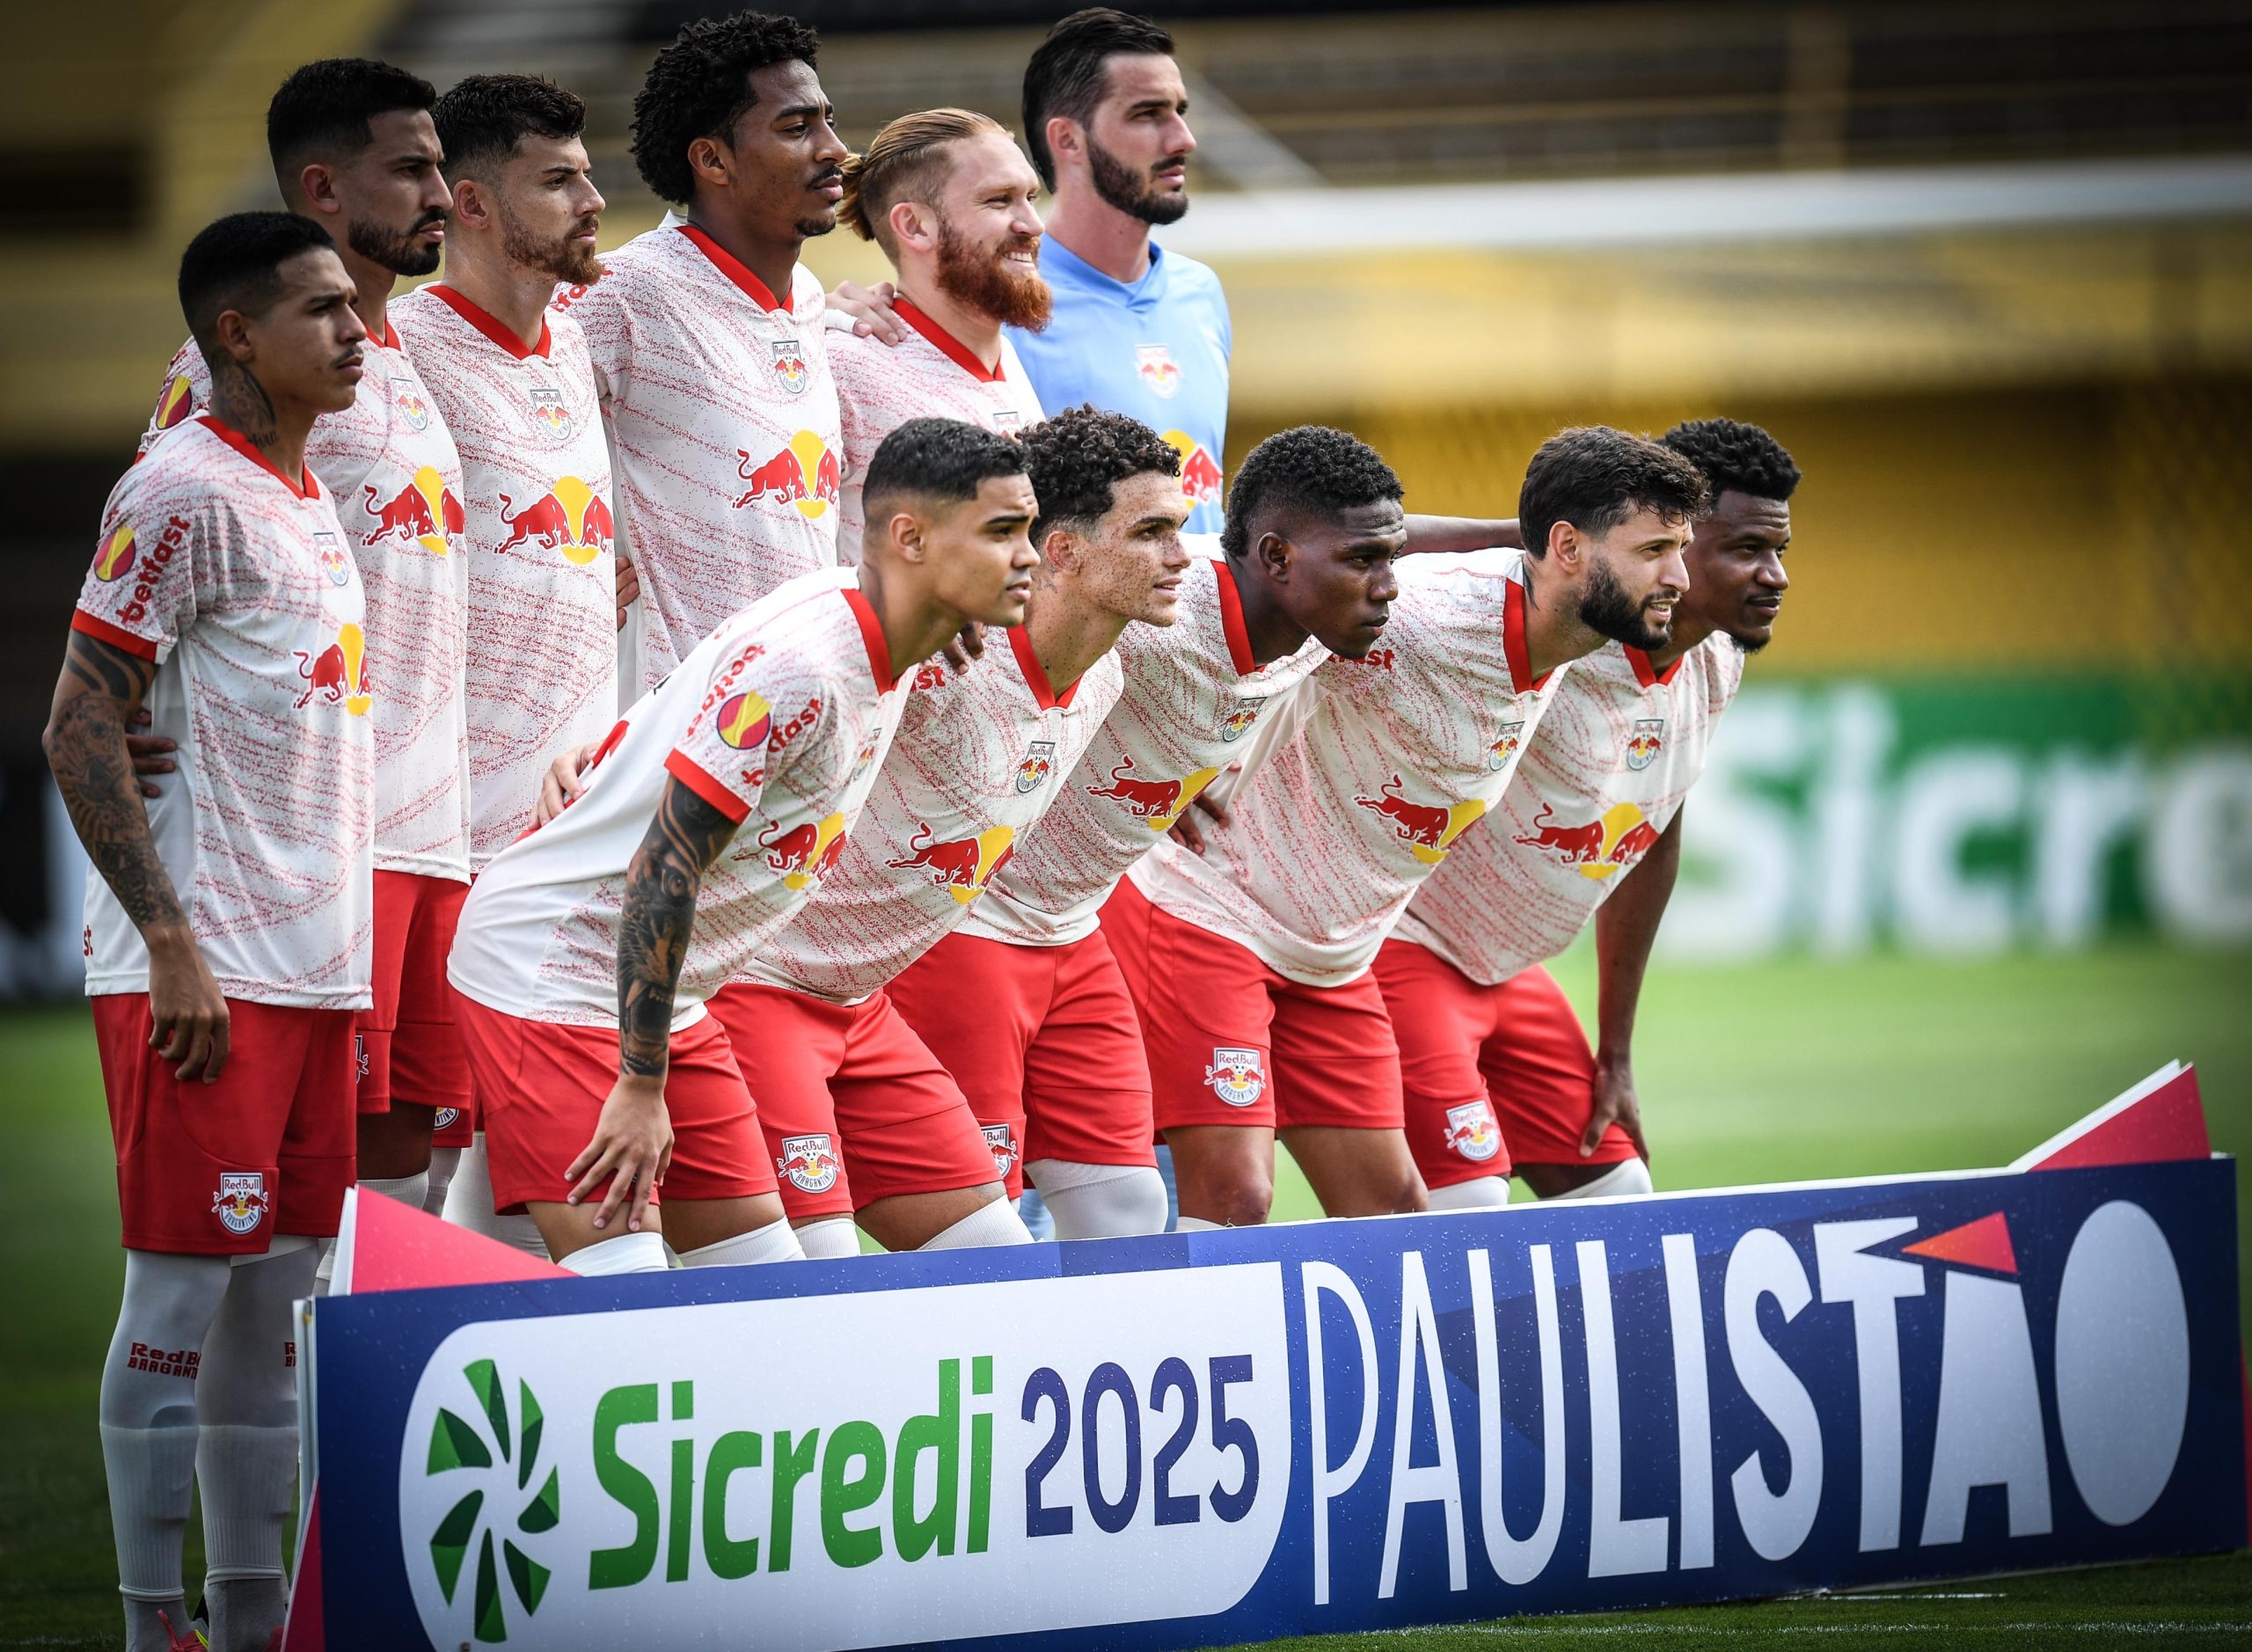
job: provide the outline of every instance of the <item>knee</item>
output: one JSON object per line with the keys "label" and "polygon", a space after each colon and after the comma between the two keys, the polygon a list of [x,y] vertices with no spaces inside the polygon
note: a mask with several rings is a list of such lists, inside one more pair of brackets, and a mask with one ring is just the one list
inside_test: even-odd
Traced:
{"label": "knee", "polygon": [[1200,1179],[1193,1187],[1184,1180],[1180,1191],[1183,1215],[1195,1216],[1223,1226],[1247,1226],[1265,1224],[1271,1208],[1273,1193],[1272,1176],[1255,1167],[1230,1167],[1225,1172]]}

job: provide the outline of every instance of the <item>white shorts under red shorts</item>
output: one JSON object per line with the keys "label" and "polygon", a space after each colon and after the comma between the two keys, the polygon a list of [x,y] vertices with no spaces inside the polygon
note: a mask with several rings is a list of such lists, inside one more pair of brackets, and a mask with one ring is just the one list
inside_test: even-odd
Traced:
{"label": "white shorts under red shorts", "polygon": [[1315,1127],[1399,1130],[1404,1122],[1398,1052],[1380,990],[1370,974],[1339,986],[1317,988],[1294,982],[1269,968],[1249,949],[1159,910],[1126,880],[1102,909],[1102,925],[1139,1012],[1152,1086],[1154,1123],[1159,1130],[1193,1126]]}
{"label": "white shorts under red shorts", "polygon": [[961,1086],[997,1155],[1008,1154],[1007,1191],[1013,1199],[1023,1191],[1023,1164],[1049,1159],[1073,1163],[1155,1166],[1152,1097],[1142,1034],[1130,997],[1105,935],[1100,931],[1080,940],[1057,947],[1018,946],[957,932],[946,937],[885,989],[900,1014]]}
{"label": "white shorts under red shorts", "polygon": [[[509,1016],[464,997],[458,998],[460,1026],[481,1105],[495,1212],[515,1210],[530,1202],[563,1202],[574,1184],[567,1169],[592,1138],[618,1072],[618,1034],[612,1028],[545,1023]],[[666,1106],[675,1140],[672,1157],[659,1197],[680,1201],[749,1197],[776,1190],[754,1107],[723,1027],[709,1014],[672,1034],[665,1089]]]}
{"label": "white shorts under red shorts", "polygon": [[974,1188],[998,1181],[1011,1166],[1003,1166],[956,1083],[880,991],[857,1005],[844,1006],[784,989],[738,983],[721,989],[708,1004],[713,1017],[724,1025],[752,1094],[786,1210],[793,1221],[848,1215],[886,1197]]}
{"label": "white shorts under red shorts", "polygon": [[1596,1064],[1581,1023],[1557,983],[1543,967],[1535,966],[1496,986],[1477,984],[1426,947],[1394,938],[1383,944],[1373,970],[1386,996],[1400,1047],[1409,1147],[1428,1187],[1437,1188],[1485,1176],[1508,1175],[1514,1165],[1612,1165],[1637,1156],[1624,1129],[1612,1124],[1590,1158],[1582,1159],[1578,1147],[1594,1107]]}
{"label": "white shorts under red shorts", "polygon": [[372,1006],[359,1013],[355,1027],[359,1056],[357,1110],[363,1114],[385,1114],[393,1101],[458,1112],[469,1107],[470,1081],[457,1023],[457,996],[447,977],[447,961],[468,884],[457,881],[379,870],[374,874]]}
{"label": "white shorts under red shorts", "polygon": [[97,996],[91,1001],[115,1148],[123,1243],[128,1248],[177,1254],[250,1255],[265,1251],[277,1233],[334,1236],[346,1189],[355,1179],[353,1012],[230,1000],[229,1056],[216,1083],[176,1078],[175,1067],[148,1047],[153,1023],[147,993]]}

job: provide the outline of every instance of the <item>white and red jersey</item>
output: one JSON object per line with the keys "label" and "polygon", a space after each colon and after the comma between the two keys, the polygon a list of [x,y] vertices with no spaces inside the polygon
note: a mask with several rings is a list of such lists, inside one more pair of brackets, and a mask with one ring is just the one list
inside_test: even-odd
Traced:
{"label": "white and red jersey", "polygon": [[1613,642],[1576,663],[1543,719],[1500,803],[1477,830],[1464,836],[1415,894],[1395,932],[1398,938],[1427,947],[1473,981],[1494,986],[1565,950],[1624,875],[1656,844],[1703,770],[1714,729],[1741,684],[1745,656],[1717,633],[1657,673],[1643,651]]}
{"label": "white and red jersey", "polygon": [[1045,416],[1011,344],[1003,336],[998,369],[990,371],[974,353],[909,302],[897,298],[893,307],[910,332],[896,347],[840,330],[829,337],[828,347],[840,412],[844,457],[837,551],[841,562],[857,563],[865,528],[861,495],[871,460],[884,438],[912,418],[948,417],[1012,435]]}
{"label": "white and red jersey", "polygon": [[461,452],[465,528],[456,542],[468,574],[467,730],[472,872],[530,826],[545,771],[559,752],[602,739],[617,717],[614,566],[610,460],[586,345],[577,323],[567,315],[549,315],[531,347],[484,310],[442,283],[428,284],[391,305],[389,314]]}
{"label": "white and red jersey", "polygon": [[1165,840],[1130,874],[1144,894],[1164,911],[1242,944],[1280,975],[1311,986],[1341,985],[1364,973],[1417,886],[1445,859],[1456,840],[1501,799],[1566,669],[1532,677],[1527,646],[1521,552],[1489,550],[1462,555],[1422,555],[1399,564],[1400,592],[1381,640],[1364,660],[1332,659],[1315,673],[1302,705],[1304,727],[1234,794],[1226,827],[1205,822],[1203,857]]}
{"label": "white and red jersey", "polygon": [[[469,793],[464,686],[467,628],[467,560],[451,548],[464,523],[461,464],[447,425],[392,326],[383,339],[370,334],[362,345],[363,373],[352,406],[317,419],[306,447],[306,463],[330,498],[359,567],[379,679],[375,713],[375,866],[380,870],[465,881],[469,874]],[[175,355],[140,450],[144,460],[170,429],[208,405],[211,378],[192,339]]]}
{"label": "white and red jersey", "polygon": [[796,576],[835,565],[843,458],[837,399],[828,363],[821,283],[801,265],[794,268],[791,292],[777,298],[753,273],[691,224],[648,231],[606,258],[607,274],[590,289],[567,289],[554,303],[583,327],[612,444],[622,552],[638,569],[643,608],[640,674],[645,692],[730,618]]}
{"label": "white and red jersey", "polygon": [[[225,997],[273,1005],[350,1010],[369,1005],[375,703],[379,703],[383,639],[369,640],[360,575],[328,494],[308,469],[295,481],[284,477],[252,444],[215,418],[192,416],[113,489],[72,626],[158,666],[144,702],[155,734],[177,742],[177,770],[146,805],[151,835],[202,956]],[[138,932],[98,874],[87,881],[85,939],[89,996],[147,991],[149,959]]]}
{"label": "white and red jersey", "polygon": [[1176,618],[1171,626],[1130,625],[1115,650],[1124,680],[1119,700],[1060,791],[1039,831],[1021,844],[963,925],[966,932],[1014,944],[1053,947],[1082,939],[1098,928],[1100,910],[1125,872],[1161,840],[1190,801],[1250,747],[1252,734],[1331,655],[1311,638],[1297,653],[1261,667],[1253,658],[1235,581],[1214,534],[1182,536],[1195,559],[1183,576]]}
{"label": "white and red jersey", "polygon": [[616,1026],[618,933],[630,863],[650,827],[669,780],[677,780],[737,823],[735,837],[705,874],[676,995],[676,1027],[697,1020],[712,992],[743,975],[751,960],[835,868],[910,696],[894,679],[881,629],[852,570],[828,569],[795,579],[723,625],[616,726],[582,794],[559,817],[520,839],[488,863],[464,905],[448,972],[456,989],[489,1008],[522,1019],[568,1025]]}
{"label": "white and red jersey", "polygon": [[1107,654],[1064,693],[1054,692],[1021,626],[1006,631],[1009,645],[959,671],[935,659],[925,666],[867,808],[837,867],[818,893],[751,962],[746,978],[845,1004],[858,1003],[883,987],[961,923],[997,872],[1035,830],[1120,695],[1120,665]]}

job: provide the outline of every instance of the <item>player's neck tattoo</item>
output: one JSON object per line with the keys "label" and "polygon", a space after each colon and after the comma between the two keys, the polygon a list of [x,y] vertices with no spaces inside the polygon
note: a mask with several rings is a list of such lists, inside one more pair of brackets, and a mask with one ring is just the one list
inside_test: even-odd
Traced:
{"label": "player's neck tattoo", "polygon": [[229,364],[215,373],[210,404],[216,415],[261,450],[273,449],[279,442],[278,421],[271,398],[249,369]]}

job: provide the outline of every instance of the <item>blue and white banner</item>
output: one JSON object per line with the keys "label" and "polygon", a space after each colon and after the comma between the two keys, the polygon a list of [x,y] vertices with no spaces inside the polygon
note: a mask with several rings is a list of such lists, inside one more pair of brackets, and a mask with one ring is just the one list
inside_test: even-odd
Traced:
{"label": "blue and white banner", "polygon": [[311,1349],[321,1504],[320,1593],[327,1647],[695,1645],[837,1648],[981,1641],[1012,1647],[1184,1648],[1305,1633],[1719,1598],[2234,1548],[2245,1543],[2247,1478],[2232,1166],[2206,1161],[2025,1174],[2000,1172],[763,1268],[391,1292],[320,1301]]}

